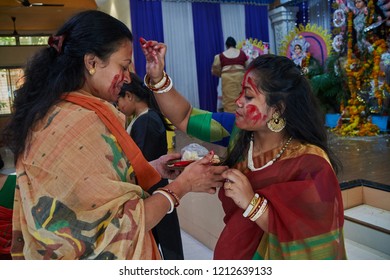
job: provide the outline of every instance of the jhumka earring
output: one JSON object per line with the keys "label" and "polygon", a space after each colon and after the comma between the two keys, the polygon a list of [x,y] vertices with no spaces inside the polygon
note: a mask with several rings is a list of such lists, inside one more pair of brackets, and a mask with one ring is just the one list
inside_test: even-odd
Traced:
{"label": "jhumka earring", "polygon": [[90,75],[94,75],[96,71],[96,69],[95,68],[91,68],[90,70],[89,68],[89,73]]}
{"label": "jhumka earring", "polygon": [[274,112],[271,119],[267,122],[267,125],[270,130],[274,132],[279,132],[285,128],[286,124],[286,122],[284,118],[280,118],[280,116],[278,112]]}

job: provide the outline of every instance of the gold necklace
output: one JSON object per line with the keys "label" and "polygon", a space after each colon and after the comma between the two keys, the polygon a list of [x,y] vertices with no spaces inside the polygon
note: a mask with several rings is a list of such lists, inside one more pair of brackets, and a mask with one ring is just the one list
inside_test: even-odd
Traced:
{"label": "gold necklace", "polygon": [[254,167],[253,156],[253,135],[252,135],[248,152],[248,160],[247,167],[252,171],[258,171],[263,169],[267,167],[272,165],[277,159],[279,159],[286,149],[287,147],[290,143],[292,139],[292,136],[290,136],[290,137],[282,148],[276,156],[271,160],[261,167],[257,168]]}

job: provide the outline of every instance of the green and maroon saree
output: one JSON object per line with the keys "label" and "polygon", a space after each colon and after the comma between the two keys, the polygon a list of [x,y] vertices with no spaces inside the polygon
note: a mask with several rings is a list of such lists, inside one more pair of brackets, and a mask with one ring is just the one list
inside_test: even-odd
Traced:
{"label": "green and maroon saree", "polygon": [[[336,176],[325,152],[317,146],[304,144],[294,141],[274,164],[262,170],[252,172],[247,167],[247,161],[240,162],[235,168],[241,170],[248,178],[255,192],[265,197],[269,204],[269,232],[265,233],[258,225],[242,215],[243,210],[235,205],[232,199],[225,196],[223,187],[218,193],[225,213],[224,221],[225,226],[219,238],[214,251],[214,259],[300,259],[304,260],[315,259],[323,260],[328,259],[346,259],[343,232],[344,214],[340,187]],[[227,113],[213,113],[194,109],[188,124],[187,133],[203,140],[219,144],[226,144],[230,135],[234,135],[237,130],[234,125],[234,115]],[[254,159],[256,166],[262,166],[274,157],[281,150],[278,148]]]}

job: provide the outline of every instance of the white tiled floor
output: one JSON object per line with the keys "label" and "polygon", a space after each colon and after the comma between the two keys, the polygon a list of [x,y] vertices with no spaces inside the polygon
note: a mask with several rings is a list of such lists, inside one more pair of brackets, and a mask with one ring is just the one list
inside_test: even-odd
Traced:
{"label": "white tiled floor", "polygon": [[[182,230],[182,238],[184,250],[184,254],[185,260],[212,260],[213,256],[213,251],[208,248],[204,245],[195,239],[189,234]],[[345,240],[346,246],[347,256],[349,260],[389,260],[390,256],[360,244],[348,239]]]}
{"label": "white tiled floor", "polygon": [[184,231],[182,229],[181,231],[182,240],[183,244],[184,256],[185,260],[212,260],[213,258],[213,251],[208,248],[200,242]]}

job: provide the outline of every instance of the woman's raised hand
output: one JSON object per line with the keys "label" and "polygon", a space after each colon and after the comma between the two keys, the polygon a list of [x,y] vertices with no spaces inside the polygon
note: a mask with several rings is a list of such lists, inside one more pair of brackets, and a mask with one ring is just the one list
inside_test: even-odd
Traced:
{"label": "woman's raised hand", "polygon": [[165,63],[165,56],[167,48],[165,44],[150,40],[148,41],[143,38],[140,38],[141,47],[146,59],[146,72],[149,76],[152,82],[156,83],[162,79]]}

